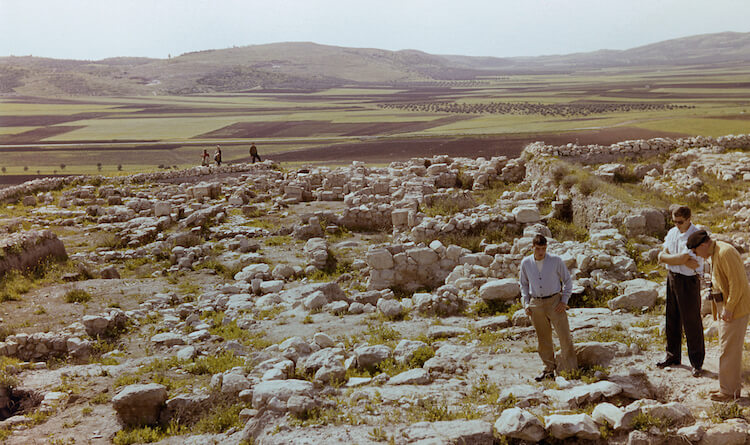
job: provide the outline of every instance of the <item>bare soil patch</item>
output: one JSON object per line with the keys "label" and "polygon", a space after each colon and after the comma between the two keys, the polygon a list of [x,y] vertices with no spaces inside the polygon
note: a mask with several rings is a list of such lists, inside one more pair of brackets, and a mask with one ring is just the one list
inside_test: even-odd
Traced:
{"label": "bare soil patch", "polygon": [[505,156],[513,158],[518,156],[524,147],[531,142],[540,141],[555,145],[561,145],[570,143],[607,145],[624,140],[663,137],[684,137],[684,134],[650,130],[632,127],[617,127],[597,130],[549,134],[540,133],[519,135],[476,137],[457,137],[363,141],[355,143],[334,144],[313,148],[268,155],[269,159],[281,162],[307,161],[312,162],[331,162],[359,160],[369,162],[387,162],[440,154],[447,154],[451,156],[480,157]]}
{"label": "bare soil patch", "polygon": [[303,137],[327,135],[334,136],[370,136],[414,132],[452,123],[458,121],[470,118],[462,116],[451,116],[430,121],[386,122],[360,123],[333,123],[329,121],[310,120],[286,122],[239,122],[208,133],[198,135],[193,139],[216,138],[257,138],[280,137]]}
{"label": "bare soil patch", "polygon": [[0,144],[13,144],[36,143],[40,142],[44,139],[66,133],[77,129],[86,128],[83,126],[50,126],[35,129],[20,133],[5,135],[0,135]]}

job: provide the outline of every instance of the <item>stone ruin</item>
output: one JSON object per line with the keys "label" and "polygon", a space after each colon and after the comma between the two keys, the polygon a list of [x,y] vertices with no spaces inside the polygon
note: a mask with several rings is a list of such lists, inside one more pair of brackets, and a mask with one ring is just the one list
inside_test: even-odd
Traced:
{"label": "stone ruin", "polygon": [[[1,195],[32,210],[27,222],[35,226],[74,227],[89,235],[109,233],[112,245],[70,253],[71,261],[96,269],[116,287],[124,260],[163,261],[168,265],[150,278],[171,274],[206,274],[200,266],[208,257],[232,272],[217,280],[188,298],[179,291],[155,292],[129,310],[110,308],[53,332],[11,333],[0,344],[0,354],[28,361],[15,369],[21,379],[48,371],[42,360],[71,359],[67,373],[124,373],[143,364],[114,351],[104,355],[119,365],[90,364],[97,340],[119,335],[132,326],[158,355],[184,363],[230,352],[246,364],[212,374],[206,386],[169,391],[165,385],[152,382],[118,387],[110,404],[122,426],[161,425],[214,409],[219,400],[246,405],[239,416],[244,426],[224,433],[183,438],[198,443],[301,443],[305,441],[367,443],[375,434],[369,425],[295,427],[288,419],[304,419],[317,410],[345,408],[362,416],[409,409],[425,411],[437,403],[432,393],[444,394],[450,406],[457,406],[481,375],[504,375],[496,402],[471,405],[481,418],[409,423],[398,421],[383,428],[399,443],[497,443],[497,437],[528,442],[546,440],[600,443],[669,443],[662,430],[640,430],[633,419],[651,416],[668,422],[668,435],[695,443],[720,443],[730,436],[743,443],[750,433],[747,422],[729,421],[713,424],[691,410],[689,401],[666,390],[664,379],[680,380],[680,370],[654,371],[645,363],[653,359],[637,343],[654,341],[653,327],[643,327],[643,313],[656,305],[664,287],[639,270],[635,261],[654,262],[665,226],[665,209],[623,209],[618,204],[595,200],[597,212],[575,213],[583,198],[573,192],[569,212],[543,170],[555,159],[609,159],[597,172],[600,179],[613,181],[625,172],[616,161],[625,155],[664,152],[675,169],[641,168],[646,187],[668,187],[674,178],[693,176],[699,165],[719,180],[748,180],[745,156],[722,156],[728,148],[747,147],[748,135],[670,141],[633,141],[600,148],[529,146],[521,158],[466,159],[435,155],[373,168],[357,162],[344,168],[311,167],[283,173],[270,162],[221,167],[233,176],[218,181],[206,167],[110,179],[33,182]],[[608,307],[571,309],[571,327],[576,338],[623,324],[632,341],[576,341],[576,353],[581,365],[611,367],[591,383],[561,376],[548,388],[507,372],[526,359],[523,343],[534,339],[523,310],[501,315],[465,315],[476,305],[519,302],[518,267],[537,232],[550,238],[549,252],[562,256],[574,279],[574,297],[608,295]],[[6,270],[31,267],[49,257],[66,255],[62,241],[46,230],[9,233],[3,242]],[[332,241],[333,233],[384,230],[390,238],[353,251],[350,276],[319,283],[310,280],[358,244]],[[227,325],[249,333],[274,322],[258,315],[263,313],[281,314],[277,330],[291,324],[289,336],[260,350],[213,333]],[[396,326],[409,334],[390,344],[332,338],[323,327],[341,322],[347,332],[371,319],[376,326]],[[562,217],[575,219],[589,231],[587,241],[556,241],[547,223]],[[299,254],[290,262],[271,263],[266,240],[286,236],[299,242]],[[468,191],[491,188],[495,180],[529,186],[502,193],[493,204],[477,204]],[[481,241],[475,252],[447,241],[506,230],[507,241]],[[63,409],[71,394],[50,390],[36,402],[50,413]],[[278,228],[242,225],[246,216],[267,213],[288,219]],[[750,196],[723,203],[742,218],[750,207]],[[15,435],[24,434],[23,419],[4,419]],[[8,391],[0,392],[0,409],[11,415]],[[411,368],[393,375],[376,371],[395,364]],[[331,210],[304,206],[313,202],[341,204]],[[428,214],[428,208],[450,208],[450,216]],[[497,336],[490,348],[478,338],[488,334]],[[733,243],[749,248],[747,239],[738,236]],[[65,186],[59,198],[49,192]],[[206,314],[221,314],[221,319],[206,318]],[[157,319],[154,331],[144,329]],[[514,406],[496,413],[496,406]],[[83,281],[62,286],[86,286]]]}

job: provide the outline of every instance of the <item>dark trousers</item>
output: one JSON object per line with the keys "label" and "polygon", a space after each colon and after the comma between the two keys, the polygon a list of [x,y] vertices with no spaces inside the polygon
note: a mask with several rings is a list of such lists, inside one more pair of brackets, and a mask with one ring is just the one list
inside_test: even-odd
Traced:
{"label": "dark trousers", "polygon": [[666,342],[667,360],[681,363],[681,350],[682,334],[684,329],[690,363],[695,368],[702,368],[705,352],[703,329],[701,316],[700,283],[698,276],[688,276],[669,271],[667,279],[666,306]]}
{"label": "dark trousers", "polygon": [[256,159],[257,159],[258,162],[262,162],[262,161],[259,155],[257,153],[255,154],[251,154],[252,159],[252,163],[255,163]]}

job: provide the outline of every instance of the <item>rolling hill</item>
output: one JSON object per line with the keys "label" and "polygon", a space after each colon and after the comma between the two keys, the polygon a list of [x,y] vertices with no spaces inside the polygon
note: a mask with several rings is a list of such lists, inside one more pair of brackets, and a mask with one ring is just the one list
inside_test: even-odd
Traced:
{"label": "rolling hill", "polygon": [[0,94],[17,94],[39,96],[72,95],[93,96],[208,93],[213,92],[240,92],[253,89],[291,89],[308,90],[355,84],[395,84],[439,80],[469,80],[481,75],[499,75],[523,73],[564,73],[604,68],[670,66],[708,66],[750,64],[750,33],[725,32],[675,39],[626,50],[602,50],[588,53],[548,56],[503,58],[450,55],[434,55],[415,50],[390,51],[377,49],[328,46],[307,42],[278,43],[193,52],[167,59],[115,57],[96,61],[66,60],[32,57],[0,57]]}

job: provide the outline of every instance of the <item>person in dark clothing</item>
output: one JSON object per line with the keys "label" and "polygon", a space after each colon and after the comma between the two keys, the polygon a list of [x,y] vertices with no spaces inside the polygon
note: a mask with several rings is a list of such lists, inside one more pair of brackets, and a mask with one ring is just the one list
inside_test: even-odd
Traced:
{"label": "person in dark clothing", "polygon": [[691,212],[688,207],[682,206],[673,210],[672,217],[675,226],[668,233],[665,238],[663,251],[658,255],[659,262],[665,264],[668,270],[666,300],[665,326],[666,342],[666,358],[656,365],[660,368],[680,364],[681,360],[682,337],[683,331],[686,339],[689,359],[693,369],[692,373],[694,377],[700,377],[705,356],[705,348],[701,315],[700,278],[704,262],[688,249],[686,243],[690,235],[698,230],[691,222]]}
{"label": "person in dark clothing", "polygon": [[250,149],[250,154],[252,158],[252,163],[255,163],[256,158],[258,162],[263,162],[258,154],[257,149],[254,143],[252,143]]}
{"label": "person in dark clothing", "polygon": [[218,167],[221,165],[222,161],[222,155],[221,150],[219,145],[217,145],[216,150],[214,154],[214,159]]}

